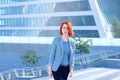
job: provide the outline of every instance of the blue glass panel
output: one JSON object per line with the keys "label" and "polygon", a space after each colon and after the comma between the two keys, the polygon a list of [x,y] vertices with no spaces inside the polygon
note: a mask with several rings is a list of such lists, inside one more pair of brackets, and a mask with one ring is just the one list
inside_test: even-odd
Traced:
{"label": "blue glass panel", "polygon": [[99,7],[102,14],[102,16],[105,20],[106,24],[105,22],[106,26],[108,25],[111,25],[112,23],[112,19],[115,15],[120,21],[120,0],[108,0],[110,1],[106,0],[97,0],[98,2]]}
{"label": "blue glass panel", "polygon": [[28,5],[22,6],[18,6],[8,7],[0,8],[1,9],[2,9],[6,12],[2,15],[6,15],[21,14],[30,14],[41,13],[45,13],[58,12],[62,12],[77,11],[90,11],[91,9],[89,4],[88,1],[84,0],[86,1],[76,1],[68,2],[54,3],[39,4]]}
{"label": "blue glass panel", "polygon": [[[59,31],[57,30],[0,30],[0,36],[20,36],[18,37],[22,36],[26,36],[24,37],[28,36],[41,37],[52,37],[59,36]],[[76,30],[74,31],[75,35],[73,36],[77,37],[81,36],[86,37],[93,37],[91,38],[95,37],[93,38],[99,38],[99,35],[97,30]]]}
{"label": "blue glass panel", "polygon": [[32,1],[36,1],[34,0],[0,0],[0,4],[5,4],[16,3],[21,2]]}
{"label": "blue glass panel", "polygon": [[53,17],[49,18],[49,19],[46,25],[49,26],[54,26],[52,25],[56,26],[59,26],[61,22],[65,20],[69,20],[72,24],[74,26],[95,26],[96,24],[93,16],[91,15],[89,16],[71,16],[57,17]]}
{"label": "blue glass panel", "polygon": [[33,27],[31,26],[36,27],[41,27],[45,26],[43,27],[48,26],[59,26],[60,25],[62,21],[67,20],[69,20],[72,24],[74,26],[95,26],[96,24],[93,16],[91,15],[89,16],[71,16],[57,17],[41,17],[27,18],[13,18],[3,19],[4,25],[1,26],[8,27],[6,26],[13,27]]}

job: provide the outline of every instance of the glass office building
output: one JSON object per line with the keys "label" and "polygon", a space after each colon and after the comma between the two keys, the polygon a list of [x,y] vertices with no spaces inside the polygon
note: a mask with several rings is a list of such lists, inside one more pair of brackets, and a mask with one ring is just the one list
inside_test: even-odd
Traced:
{"label": "glass office building", "polygon": [[1,0],[0,3],[0,36],[17,36],[21,37],[22,36],[26,37],[30,36],[35,37],[54,37],[58,35],[59,26],[61,22],[65,20],[69,20],[72,24],[74,28],[75,32],[75,36],[82,36],[86,37],[99,38],[106,37],[106,35],[102,25],[100,23],[101,20],[99,20],[99,14],[98,14],[96,6],[93,0],[60,0],[62,1],[54,0],[32,0]]}
{"label": "glass office building", "polygon": [[54,37],[59,35],[59,27],[62,21],[67,20],[69,20],[72,24],[74,29],[75,35],[75,37],[83,36],[89,38],[107,38],[106,30],[105,29],[103,25],[102,19],[99,12],[97,2],[96,0],[0,0],[0,71],[13,68],[20,67],[25,67],[21,64],[21,60],[19,60],[19,57],[23,51],[30,50],[35,50],[38,54],[43,56],[41,61],[40,61],[39,65],[43,65],[43,63],[47,63],[48,62],[44,59],[48,59],[49,51],[49,45]]}

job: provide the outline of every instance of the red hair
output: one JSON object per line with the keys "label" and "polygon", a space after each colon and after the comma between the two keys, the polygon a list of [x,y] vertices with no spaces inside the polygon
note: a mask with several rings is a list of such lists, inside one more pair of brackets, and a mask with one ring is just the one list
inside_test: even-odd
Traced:
{"label": "red hair", "polygon": [[60,31],[60,35],[62,35],[62,28],[64,24],[66,24],[68,28],[68,34],[70,37],[74,36],[74,32],[71,24],[69,21],[66,21],[62,22],[60,26],[60,30],[58,31]]}

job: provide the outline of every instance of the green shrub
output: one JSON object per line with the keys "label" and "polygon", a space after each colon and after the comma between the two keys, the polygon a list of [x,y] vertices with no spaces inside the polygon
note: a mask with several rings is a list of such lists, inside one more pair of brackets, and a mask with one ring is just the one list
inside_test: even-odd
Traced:
{"label": "green shrub", "polygon": [[35,51],[31,50],[29,50],[24,52],[23,51],[22,56],[19,57],[23,60],[23,64],[25,64],[27,66],[31,66],[35,65],[39,62],[40,56],[37,55]]}
{"label": "green shrub", "polygon": [[75,48],[76,46],[75,53],[82,53],[82,52],[86,53],[90,53],[90,45],[94,44],[92,43],[92,39],[87,39],[85,40],[84,38],[80,37],[76,38],[74,38],[75,42]]}
{"label": "green shrub", "polygon": [[112,30],[114,38],[120,38],[120,22],[117,18],[117,17],[114,16],[112,20]]}

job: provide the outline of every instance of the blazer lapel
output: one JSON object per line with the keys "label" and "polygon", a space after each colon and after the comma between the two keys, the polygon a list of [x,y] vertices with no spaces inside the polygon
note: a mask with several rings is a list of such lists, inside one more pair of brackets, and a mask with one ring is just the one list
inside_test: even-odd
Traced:
{"label": "blazer lapel", "polygon": [[64,52],[63,46],[62,37],[60,37],[60,44],[62,52],[61,55],[62,53],[62,57]]}
{"label": "blazer lapel", "polygon": [[69,39],[70,50],[70,54],[72,51],[72,47],[70,38]]}

